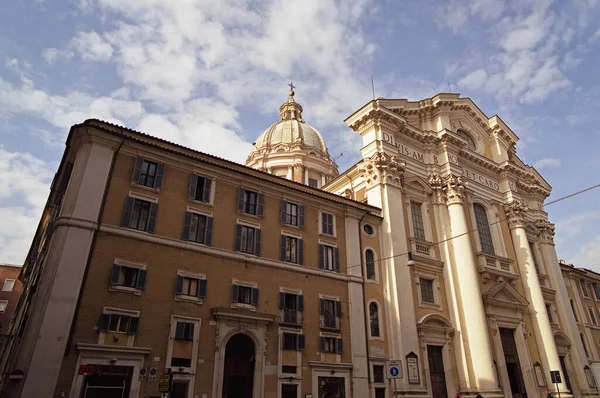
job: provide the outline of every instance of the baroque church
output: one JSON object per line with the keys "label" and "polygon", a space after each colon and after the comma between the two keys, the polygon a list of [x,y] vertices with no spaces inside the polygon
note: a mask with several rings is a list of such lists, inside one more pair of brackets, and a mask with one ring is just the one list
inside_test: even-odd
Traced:
{"label": "baroque church", "polygon": [[[90,119],[72,127],[40,222],[19,279],[23,282],[23,293],[3,347],[0,395],[8,397],[157,397],[167,393],[170,398],[253,398],[530,397],[599,397],[590,368],[590,358],[564,278],[565,265],[557,260],[553,227],[543,206],[552,189],[535,169],[523,163],[516,154],[517,135],[497,116],[488,117],[468,98],[446,92],[418,101],[380,98],[370,101],[347,118],[348,133],[362,136],[361,160],[340,174],[320,132],[306,123],[292,87],[276,121],[255,140],[245,166],[101,120]],[[23,381],[9,384],[7,374],[23,371]]]}

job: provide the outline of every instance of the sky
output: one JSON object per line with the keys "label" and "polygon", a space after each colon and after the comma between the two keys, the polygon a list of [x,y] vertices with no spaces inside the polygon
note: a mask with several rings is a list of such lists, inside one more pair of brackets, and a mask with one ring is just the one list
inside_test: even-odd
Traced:
{"label": "sky", "polygon": [[[278,106],[287,99],[288,83],[293,80],[306,122],[319,129],[342,170],[359,160],[360,137],[342,122],[345,118],[372,98],[371,75],[377,97],[417,100],[448,90],[472,98],[489,117],[497,113],[520,138],[516,153],[527,163],[536,167],[554,189],[549,201],[599,183],[600,126],[597,119],[600,108],[600,0],[301,0],[14,0],[0,3],[0,263],[23,263],[63,151],[69,127],[90,118],[104,119],[243,164],[255,138],[279,117]],[[547,206],[550,220],[555,223],[558,258],[600,272],[600,193],[599,189]]]}

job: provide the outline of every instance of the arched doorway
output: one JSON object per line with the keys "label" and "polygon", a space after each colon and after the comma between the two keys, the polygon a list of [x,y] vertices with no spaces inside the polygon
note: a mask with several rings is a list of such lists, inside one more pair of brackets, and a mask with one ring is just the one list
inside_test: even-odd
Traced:
{"label": "arched doorway", "polygon": [[225,354],[223,382],[223,398],[252,398],[253,394],[253,387],[254,371],[256,359],[255,354],[255,346],[253,341],[247,334],[239,333],[232,336],[227,343]]}

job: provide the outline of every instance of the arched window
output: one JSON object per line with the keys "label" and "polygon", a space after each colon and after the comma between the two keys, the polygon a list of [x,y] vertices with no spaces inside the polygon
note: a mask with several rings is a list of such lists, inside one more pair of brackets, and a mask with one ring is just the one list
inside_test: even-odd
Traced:
{"label": "arched window", "polygon": [[369,305],[370,323],[371,337],[380,337],[380,330],[379,321],[378,306],[375,302],[371,302]]}
{"label": "arched window", "polygon": [[367,279],[371,280],[375,280],[376,278],[375,265],[374,253],[371,249],[367,249],[365,253],[365,261],[366,265]]}
{"label": "arched window", "polygon": [[495,254],[492,236],[486,210],[482,205],[478,204],[473,205],[475,216],[477,229],[481,245],[482,251],[491,254]]}
{"label": "arched window", "polygon": [[575,308],[574,302],[571,298],[570,303],[574,317],[577,323],[578,322],[579,322],[578,316],[576,311]]}
{"label": "arched window", "polygon": [[476,151],[476,144],[474,140],[471,135],[464,131],[459,129],[457,132],[456,132],[458,136],[466,140],[468,144],[469,149],[473,150],[471,151]]}
{"label": "arched window", "polygon": [[584,335],[581,332],[580,335],[581,340],[584,350],[586,357],[589,357],[589,355],[587,347],[585,341]]}

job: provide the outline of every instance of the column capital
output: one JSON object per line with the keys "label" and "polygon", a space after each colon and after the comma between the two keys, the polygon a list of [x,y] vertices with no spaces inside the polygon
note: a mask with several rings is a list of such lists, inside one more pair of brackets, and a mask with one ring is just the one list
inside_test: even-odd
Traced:
{"label": "column capital", "polygon": [[430,186],[432,190],[432,198],[434,204],[445,204],[446,200],[445,194],[443,188],[444,186],[442,178],[438,175],[434,174],[429,176],[428,181]]}
{"label": "column capital", "polygon": [[453,174],[450,174],[445,177],[445,181],[444,190],[446,198],[448,205],[453,204],[462,204],[464,197],[464,191],[466,184],[462,182],[462,178]]}
{"label": "column capital", "polygon": [[553,239],[555,232],[555,225],[547,220],[536,220],[535,225],[540,231],[540,242],[553,245],[554,243]]}
{"label": "column capital", "polygon": [[380,184],[390,184],[398,187],[402,187],[404,178],[405,163],[400,161],[397,157],[389,155],[383,152],[377,152],[370,157],[363,159],[363,161],[359,167],[360,174],[366,181],[369,186]]}
{"label": "column capital", "polygon": [[529,209],[527,205],[524,201],[514,200],[509,203],[504,204],[504,208],[508,222],[510,228],[524,228],[525,224],[525,215]]}

